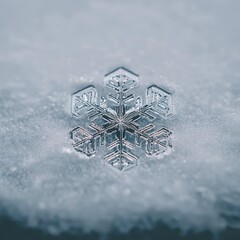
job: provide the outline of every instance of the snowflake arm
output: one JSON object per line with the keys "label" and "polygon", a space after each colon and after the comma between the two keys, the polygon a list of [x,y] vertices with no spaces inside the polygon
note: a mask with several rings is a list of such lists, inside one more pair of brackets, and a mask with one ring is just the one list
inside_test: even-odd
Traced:
{"label": "snowflake arm", "polygon": [[116,113],[111,109],[104,107],[103,108],[104,103],[104,99],[103,97],[99,106],[97,103],[97,92],[94,86],[88,86],[88,87],[81,90],[77,92],[72,95],[72,106],[71,110],[74,117],[79,118],[85,115],[88,115],[88,118],[91,122],[99,117],[102,117],[108,120],[112,120],[116,119]]}
{"label": "snowflake arm", "polygon": [[96,123],[91,123],[88,127],[94,131],[95,132],[91,133],[82,127],[77,127],[73,129],[70,133],[70,136],[72,140],[74,149],[87,155],[88,156],[93,156],[96,152],[96,148],[97,144],[104,145],[106,141],[106,137],[107,133],[112,131],[116,127],[116,123],[112,121],[112,123],[105,127],[104,128],[95,124]]}
{"label": "snowflake arm", "polygon": [[171,139],[170,137],[172,133],[167,129],[166,128],[162,128],[158,130],[154,131],[151,131],[156,127],[152,124],[149,124],[141,128],[140,128],[133,123],[126,123],[126,127],[131,131],[134,132],[136,145],[140,147],[141,146],[142,146],[144,142],[145,146],[145,151],[148,156],[155,154],[158,155],[158,154],[166,152],[168,149],[172,147],[171,143]]}
{"label": "snowflake arm", "polygon": [[126,170],[136,165],[138,157],[130,151],[134,148],[134,145],[128,141],[126,139],[127,134],[125,126],[121,124],[118,124],[118,127],[116,131],[115,138],[117,139],[108,145],[108,148],[112,151],[106,155],[104,159],[110,165],[119,170]]}

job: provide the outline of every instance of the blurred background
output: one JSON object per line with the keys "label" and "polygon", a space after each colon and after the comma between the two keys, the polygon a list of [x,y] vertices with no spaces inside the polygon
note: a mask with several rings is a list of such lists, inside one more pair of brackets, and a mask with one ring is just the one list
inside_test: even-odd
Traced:
{"label": "blurred background", "polygon": [[[43,0],[39,1],[35,0],[0,0],[0,240],[27,239],[63,239],[136,239],[140,240],[179,239],[223,239],[234,240],[240,239],[240,137],[240,28],[240,2],[236,0],[171,0],[111,0]],[[87,159],[73,151],[69,138],[69,131],[78,123],[71,118],[69,111],[69,95],[90,83],[103,90],[103,76],[118,66],[123,66],[140,75],[140,90],[144,97],[146,87],[152,84],[162,85],[174,91],[175,115],[166,125],[173,131],[173,152],[163,158],[141,158],[138,166],[130,171],[119,174],[105,167],[102,158],[98,156]]]}

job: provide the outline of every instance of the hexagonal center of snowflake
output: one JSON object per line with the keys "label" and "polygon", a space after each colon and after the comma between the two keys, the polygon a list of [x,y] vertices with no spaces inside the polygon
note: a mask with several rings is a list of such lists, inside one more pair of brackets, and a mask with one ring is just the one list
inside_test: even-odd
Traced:
{"label": "hexagonal center of snowflake", "polygon": [[123,68],[119,68],[114,71],[106,75],[104,80],[106,85],[111,91],[106,98],[102,96],[99,102],[97,90],[94,86],[89,86],[77,92],[72,95],[72,114],[76,119],[86,115],[90,123],[89,130],[79,127],[74,128],[71,132],[71,138],[73,142],[73,146],[76,151],[86,154],[88,156],[95,155],[97,147],[105,144],[111,150],[104,158],[109,165],[119,170],[125,170],[137,164],[136,146],[145,149],[146,155],[163,154],[171,147],[170,131],[164,127],[158,130],[154,130],[155,126],[151,123],[155,120],[157,116],[166,118],[172,115],[173,111],[172,104],[172,94],[165,90],[154,85],[147,88],[146,101],[143,105],[142,97],[135,97],[133,93],[129,93],[138,85],[139,76]]}

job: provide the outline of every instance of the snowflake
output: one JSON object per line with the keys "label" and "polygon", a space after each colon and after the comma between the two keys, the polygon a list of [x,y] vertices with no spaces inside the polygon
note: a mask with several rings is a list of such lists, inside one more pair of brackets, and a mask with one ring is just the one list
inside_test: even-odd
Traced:
{"label": "snowflake", "polygon": [[172,147],[170,135],[173,134],[166,128],[162,128],[158,130],[154,130],[155,126],[152,123],[159,117],[165,118],[170,117],[173,113],[172,94],[169,92],[157,86],[153,85],[147,88],[146,93],[146,101],[144,105],[141,97],[135,97],[130,91],[138,86],[139,76],[124,68],[119,68],[106,75],[104,81],[110,92],[106,98],[102,96],[99,100],[97,89],[91,85],[77,92],[72,95],[72,104],[71,109],[73,117],[78,119],[84,116],[89,120],[88,130],[79,126],[73,129],[70,133],[74,149],[90,157],[96,154],[96,148],[105,145],[110,151],[104,158],[105,162],[111,166],[119,170],[125,170],[137,165],[137,161],[138,157],[135,152],[136,146],[144,150],[147,156],[162,154]]}

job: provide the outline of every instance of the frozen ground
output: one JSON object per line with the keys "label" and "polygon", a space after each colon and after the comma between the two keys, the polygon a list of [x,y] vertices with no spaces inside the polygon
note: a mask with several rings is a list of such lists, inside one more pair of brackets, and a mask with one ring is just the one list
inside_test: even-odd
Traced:
{"label": "frozen ground", "polygon": [[[0,205],[0,212],[31,226],[39,227],[54,233],[79,228],[86,232],[93,231],[107,232],[113,228],[126,232],[134,226],[152,228],[157,221],[163,221],[171,227],[179,227],[182,231],[190,230],[197,231],[207,229],[215,232],[230,226],[240,228],[240,64],[240,49],[239,14],[240,4],[238,0],[168,1],[66,1],[29,1],[6,1],[0,0]],[[175,101],[176,115],[168,122],[168,126],[174,133],[174,152],[162,159],[141,159],[139,166],[127,172],[119,174],[104,166],[101,158],[97,157],[88,160],[80,157],[73,151],[67,134],[76,124],[68,113],[68,98],[70,94],[91,82],[101,88],[103,75],[114,68],[121,65],[126,66],[141,76],[142,89],[152,83],[160,84],[175,90]]]}

